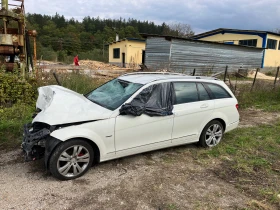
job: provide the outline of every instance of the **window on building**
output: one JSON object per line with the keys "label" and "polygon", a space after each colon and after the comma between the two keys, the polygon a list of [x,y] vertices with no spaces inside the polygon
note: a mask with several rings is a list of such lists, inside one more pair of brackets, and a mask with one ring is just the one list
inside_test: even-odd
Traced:
{"label": "window on building", "polygon": [[120,58],[120,48],[114,48],[113,51],[113,58]]}
{"label": "window on building", "polygon": [[267,48],[270,49],[276,49],[277,41],[278,40],[268,39],[267,42]]}
{"label": "window on building", "polygon": [[239,40],[239,45],[247,46],[251,46],[256,47],[257,45],[257,39],[251,39],[247,40]]}
{"label": "window on building", "polygon": [[278,49],[279,51],[280,49],[280,42],[279,40]]}

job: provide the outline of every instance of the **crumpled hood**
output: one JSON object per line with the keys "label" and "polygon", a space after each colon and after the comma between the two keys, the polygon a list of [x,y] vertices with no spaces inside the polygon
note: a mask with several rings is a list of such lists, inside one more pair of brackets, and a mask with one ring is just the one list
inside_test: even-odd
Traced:
{"label": "crumpled hood", "polygon": [[111,117],[112,111],[102,107],[92,102],[86,98],[82,95],[73,91],[63,87],[55,85],[51,85],[38,88],[39,95],[36,103],[36,107],[42,110],[33,120],[33,122],[41,122],[46,123],[50,125],[59,125],[86,121],[97,120],[105,119]]}

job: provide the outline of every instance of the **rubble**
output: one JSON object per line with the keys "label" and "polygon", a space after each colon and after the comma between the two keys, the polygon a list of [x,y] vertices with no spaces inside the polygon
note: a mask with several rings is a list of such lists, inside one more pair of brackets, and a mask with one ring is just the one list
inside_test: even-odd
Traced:
{"label": "rubble", "polygon": [[92,70],[117,70],[124,69],[126,68],[122,68],[117,66],[102,62],[90,60],[80,60],[79,63],[81,67],[85,67]]}

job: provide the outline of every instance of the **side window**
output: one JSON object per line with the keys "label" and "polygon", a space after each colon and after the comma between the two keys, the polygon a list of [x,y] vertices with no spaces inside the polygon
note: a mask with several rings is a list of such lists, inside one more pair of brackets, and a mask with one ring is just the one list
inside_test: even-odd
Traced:
{"label": "side window", "polygon": [[209,95],[204,87],[201,83],[197,83],[197,85],[199,93],[199,99],[202,101],[206,100],[210,100],[210,99]]}
{"label": "side window", "polygon": [[198,98],[198,94],[196,86],[196,83],[186,82],[174,82],[174,87],[176,99],[175,100],[175,104],[179,104],[186,103],[194,102],[199,100]]}
{"label": "side window", "polygon": [[204,85],[206,86],[210,89],[213,94],[215,98],[216,99],[227,98],[231,98],[231,96],[225,89],[218,85],[212,84],[208,84],[210,83]]}

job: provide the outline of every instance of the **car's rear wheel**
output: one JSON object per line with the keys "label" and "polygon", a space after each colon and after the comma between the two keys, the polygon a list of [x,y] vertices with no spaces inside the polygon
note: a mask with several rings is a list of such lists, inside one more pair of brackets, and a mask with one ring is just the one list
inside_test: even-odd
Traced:
{"label": "car's rear wheel", "polygon": [[77,178],[81,176],[87,172],[91,166],[93,162],[94,153],[93,149],[90,144],[83,140],[75,139],[64,142],[57,147],[54,151],[50,158],[49,165],[49,169],[52,175],[61,180],[68,180]]}
{"label": "car's rear wheel", "polygon": [[220,143],[221,139],[222,141],[224,130],[223,125],[217,120],[212,120],[214,121],[210,121],[204,128],[201,134],[199,141],[200,145],[204,147],[213,147]]}

